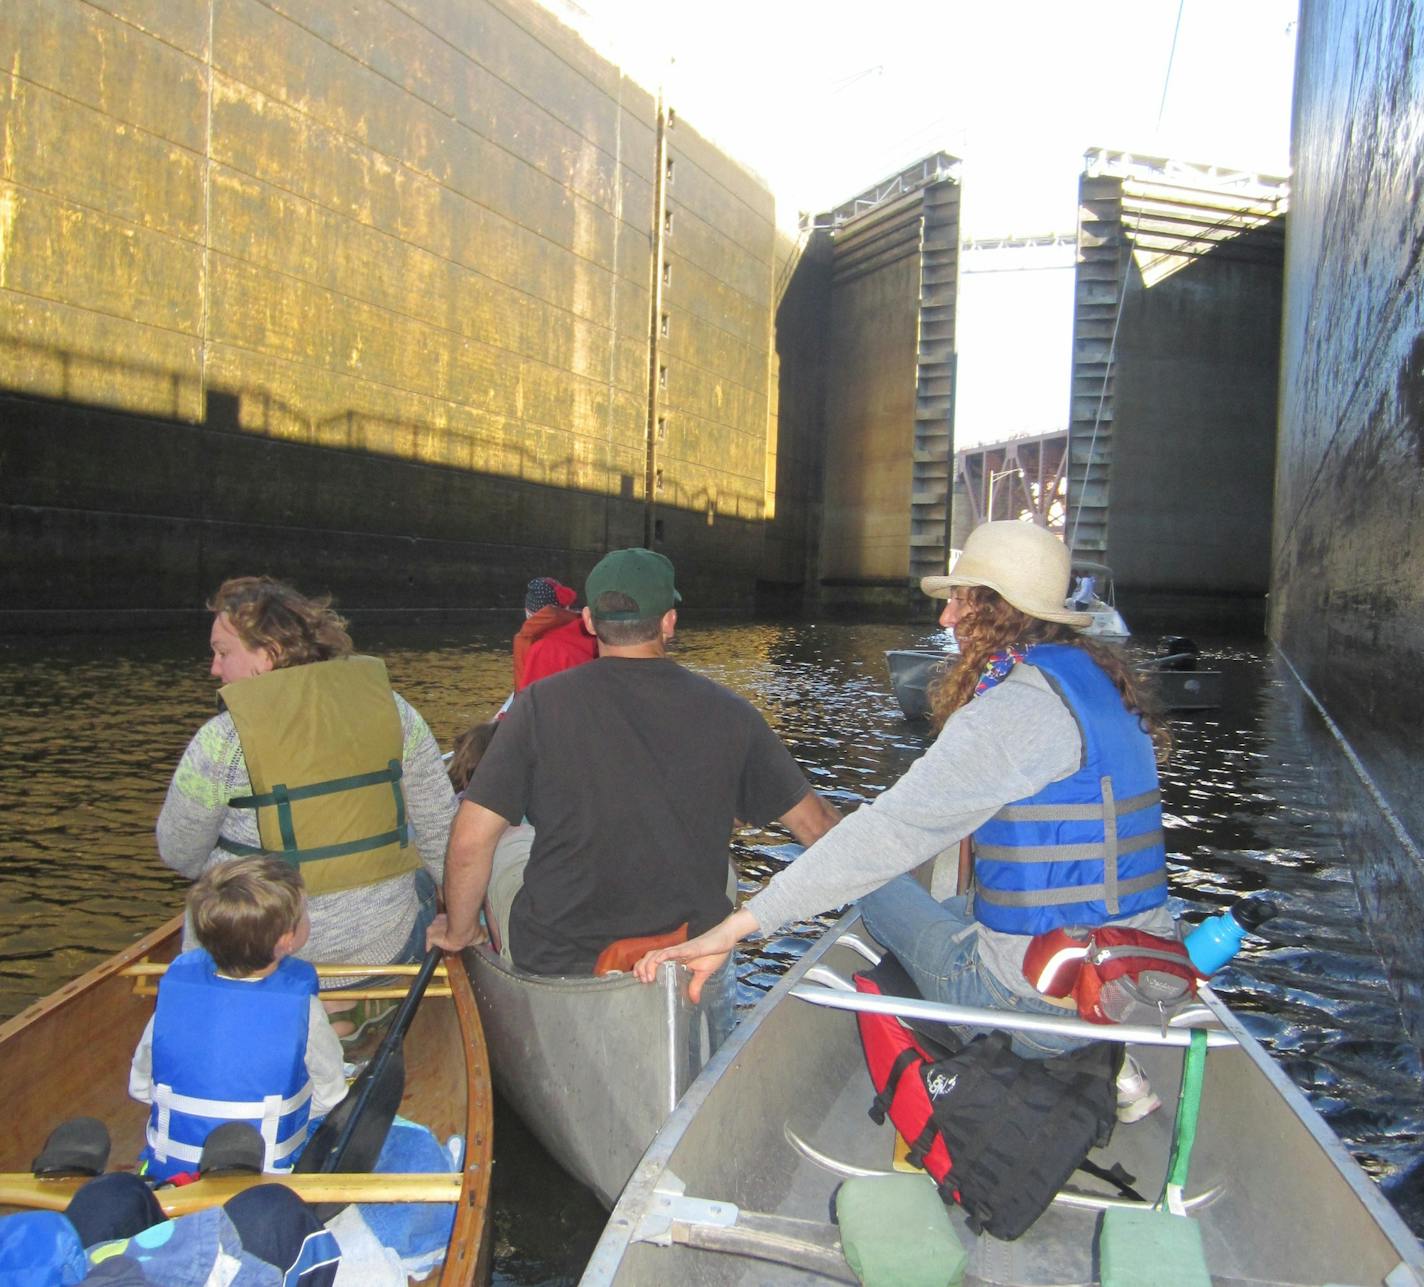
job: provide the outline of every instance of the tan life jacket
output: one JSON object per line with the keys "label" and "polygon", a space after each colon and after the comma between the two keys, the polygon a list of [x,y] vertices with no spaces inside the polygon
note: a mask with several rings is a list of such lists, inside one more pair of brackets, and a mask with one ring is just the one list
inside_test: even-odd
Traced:
{"label": "tan life jacket", "polygon": [[403,730],[384,664],[378,657],[355,656],[275,670],[223,686],[219,692],[236,725],[253,793],[229,800],[229,807],[256,810],[261,849],[221,838],[218,847],[235,854],[272,853],[298,866],[309,894],[326,894],[373,884],[416,869],[421,863],[411,837],[402,785]]}

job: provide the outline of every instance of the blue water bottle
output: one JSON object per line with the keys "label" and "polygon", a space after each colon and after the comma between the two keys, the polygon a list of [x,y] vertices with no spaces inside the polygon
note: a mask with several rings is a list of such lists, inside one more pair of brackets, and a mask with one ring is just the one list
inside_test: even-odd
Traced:
{"label": "blue water bottle", "polygon": [[1203,977],[1212,975],[1233,958],[1238,951],[1246,933],[1254,931],[1278,912],[1274,903],[1255,897],[1249,897],[1236,903],[1232,908],[1202,922],[1185,937],[1185,946],[1194,967]]}

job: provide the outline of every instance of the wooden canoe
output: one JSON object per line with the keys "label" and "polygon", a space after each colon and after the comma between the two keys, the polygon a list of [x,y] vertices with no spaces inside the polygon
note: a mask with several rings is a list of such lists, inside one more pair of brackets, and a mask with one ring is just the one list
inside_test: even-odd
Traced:
{"label": "wooden canoe", "polygon": [[[828,1215],[836,1188],[847,1175],[884,1173],[894,1166],[895,1132],[866,1115],[873,1098],[853,1015],[802,999],[805,992],[822,1002],[866,962],[851,945],[859,926],[853,912],[825,935],[739,1026],[711,1061],[647,1151],[615,1209],[582,1279],[586,1287],[678,1283],[763,1285],[855,1280]],[[1424,1249],[1304,1098],[1220,1002],[1210,996],[1193,1021],[1208,1029],[1210,1048],[1184,1206],[1202,1231],[1208,1270],[1216,1284],[1410,1284],[1424,1281]],[[965,1282],[1010,1287],[1096,1283],[1097,1231],[1104,1210],[1128,1201],[1082,1173],[1026,1234],[1011,1243],[971,1233],[956,1208],[952,1220],[970,1258]],[[1121,1161],[1145,1196],[1160,1194],[1166,1175],[1182,1059],[1179,1046],[1131,1044],[1165,1106],[1140,1122],[1118,1125],[1107,1148],[1091,1155],[1104,1168]]]}
{"label": "wooden canoe", "polygon": [[642,1153],[706,1061],[708,1038],[701,1010],[687,999],[686,971],[664,965],[654,986],[642,985],[630,973],[580,977],[534,975],[511,967],[487,944],[463,954],[490,1042],[494,1081],[501,1094],[558,1163],[609,1208],[614,1203]]}
{"label": "wooden canoe", "polygon": [[[0,1068],[7,1110],[0,1122],[0,1172],[9,1177],[13,1202],[21,1199],[16,1189],[41,1183],[22,1180],[53,1126],[68,1117],[93,1116],[107,1123],[113,1144],[109,1169],[131,1168],[142,1147],[146,1109],[127,1096],[128,1071],[133,1052],[153,1009],[154,978],[124,973],[139,965],[169,962],[180,948],[182,918],[178,917],[0,1026]],[[452,1185],[419,1177],[294,1177],[291,1186],[301,1191],[303,1181],[327,1186],[306,1196],[331,1200],[428,1200],[442,1197],[458,1204],[449,1251],[436,1281],[443,1287],[468,1287],[489,1277],[490,1231],[488,1219],[493,1107],[484,1034],[468,980],[456,958],[447,958],[448,987],[431,986],[405,1039],[406,1085],[400,1113],[431,1128],[441,1138],[458,1133],[468,1142],[464,1170]],[[184,1188],[157,1191],[172,1198],[170,1215],[225,1199],[243,1180],[204,1180]],[[63,1201],[25,1198],[25,1205],[63,1206]],[[72,1181],[55,1181],[61,1192],[75,1187]]]}

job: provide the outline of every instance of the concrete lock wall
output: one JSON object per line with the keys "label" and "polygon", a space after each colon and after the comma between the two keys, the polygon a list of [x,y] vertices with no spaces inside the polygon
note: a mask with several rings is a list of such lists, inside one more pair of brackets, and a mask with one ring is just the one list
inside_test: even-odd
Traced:
{"label": "concrete lock wall", "polygon": [[1424,1040],[1424,981],[1417,944],[1424,903],[1424,803],[1415,780],[1420,730],[1424,725],[1424,440],[1424,203],[1424,158],[1418,146],[1418,105],[1424,98],[1424,10],[1403,0],[1362,7],[1347,0],[1306,0],[1301,9],[1293,133],[1294,190],[1287,253],[1280,438],[1273,537],[1270,633],[1320,705],[1304,712],[1327,749],[1320,762],[1333,772],[1366,912],[1404,999],[1416,1040]]}
{"label": "concrete lock wall", "polygon": [[906,575],[910,527],[911,437],[915,404],[916,340],[920,267],[917,238],[906,243],[904,255],[861,275],[836,277],[830,333],[826,418],[825,487],[820,570],[824,582],[891,582],[900,598]]}
{"label": "concrete lock wall", "polygon": [[1226,257],[1248,248],[1254,234],[1246,233],[1219,252],[1193,261],[1149,288],[1130,288],[1123,302],[1115,375],[1113,455],[1107,559],[1133,623],[1181,630],[1228,622],[1231,629],[1261,627],[1269,578],[1270,517],[1274,470],[1281,280],[1280,262],[1254,263]]}
{"label": "concrete lock wall", "polygon": [[[774,243],[772,198],[763,185],[677,120],[667,131],[667,218],[654,229],[657,103],[532,2],[514,0],[381,0],[356,10],[332,0],[8,0],[0,30],[0,128],[6,141],[0,178],[0,613],[9,624],[71,611],[191,609],[226,575],[262,570],[336,593],[345,607],[487,607],[518,605],[528,576],[549,572],[576,583],[606,548],[642,542],[646,521],[677,563],[689,604],[749,608],[762,567],[777,458],[768,441]],[[653,273],[663,274],[661,318],[650,316]],[[798,562],[795,536],[775,557],[779,568]]]}

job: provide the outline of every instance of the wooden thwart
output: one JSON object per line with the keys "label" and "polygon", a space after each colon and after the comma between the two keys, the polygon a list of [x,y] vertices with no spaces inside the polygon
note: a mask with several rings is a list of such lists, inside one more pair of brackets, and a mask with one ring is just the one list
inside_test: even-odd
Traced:
{"label": "wooden thwart", "polygon": [[[335,964],[322,963],[314,965],[319,977],[327,980],[351,977],[413,977],[420,968],[419,963],[371,965],[342,963]],[[324,999],[339,1000],[388,999],[403,999],[408,989],[400,987],[350,987],[337,989],[322,989],[318,995]],[[118,973],[138,980],[133,990],[138,996],[156,996],[156,988],[147,981],[166,974],[169,964],[151,962],[145,959],[122,968]],[[452,992],[447,984],[429,986],[424,994],[428,997],[450,997]],[[448,979],[446,966],[437,966],[434,977],[438,979]]]}
{"label": "wooden thwart", "polygon": [[[153,1194],[167,1216],[175,1217],[218,1205],[246,1190],[261,1184],[280,1183],[308,1202],[455,1203],[461,1195],[462,1173],[447,1173],[359,1174],[354,1173],[264,1174],[205,1178],[188,1185],[155,1189]],[[63,1211],[86,1178],[40,1179],[25,1173],[0,1173],[0,1205]]]}

